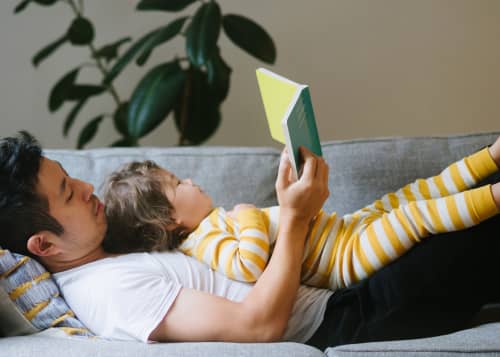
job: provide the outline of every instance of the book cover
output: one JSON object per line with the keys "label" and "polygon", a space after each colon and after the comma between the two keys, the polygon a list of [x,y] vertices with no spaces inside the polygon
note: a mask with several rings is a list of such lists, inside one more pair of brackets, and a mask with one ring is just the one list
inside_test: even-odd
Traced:
{"label": "book cover", "polygon": [[322,156],[321,146],[311,99],[309,88],[307,85],[297,83],[264,68],[259,68],[256,72],[259,87],[271,135],[274,139],[286,145],[288,149],[293,171],[296,178],[300,176],[301,163],[299,152],[299,147],[303,145],[317,155]]}

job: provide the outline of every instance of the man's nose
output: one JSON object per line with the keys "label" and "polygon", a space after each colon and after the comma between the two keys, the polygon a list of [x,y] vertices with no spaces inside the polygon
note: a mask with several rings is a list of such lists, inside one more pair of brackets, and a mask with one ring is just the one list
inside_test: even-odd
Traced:
{"label": "man's nose", "polygon": [[94,187],[91,183],[83,182],[85,181],[80,181],[81,186],[82,190],[82,194],[83,198],[85,201],[89,201],[91,198],[94,192]]}

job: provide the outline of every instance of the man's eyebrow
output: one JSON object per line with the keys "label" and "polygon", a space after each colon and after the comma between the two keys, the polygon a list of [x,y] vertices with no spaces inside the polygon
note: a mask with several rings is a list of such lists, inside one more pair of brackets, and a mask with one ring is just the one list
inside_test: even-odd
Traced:
{"label": "man's eyebrow", "polygon": [[61,169],[65,174],[62,181],[60,185],[60,191],[59,195],[62,196],[64,193],[66,189],[66,178],[68,175],[68,174],[59,161],[55,161],[59,166]]}
{"label": "man's eyebrow", "polygon": [[67,172],[59,161],[55,160],[55,161],[59,166],[63,172],[64,172],[66,176],[69,176]]}

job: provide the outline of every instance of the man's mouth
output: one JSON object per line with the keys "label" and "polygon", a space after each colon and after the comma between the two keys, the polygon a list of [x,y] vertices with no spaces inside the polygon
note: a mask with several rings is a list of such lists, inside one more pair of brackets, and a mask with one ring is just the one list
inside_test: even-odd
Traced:
{"label": "man's mouth", "polygon": [[94,215],[96,216],[102,211],[103,207],[103,205],[97,197],[95,200],[96,203],[95,204]]}

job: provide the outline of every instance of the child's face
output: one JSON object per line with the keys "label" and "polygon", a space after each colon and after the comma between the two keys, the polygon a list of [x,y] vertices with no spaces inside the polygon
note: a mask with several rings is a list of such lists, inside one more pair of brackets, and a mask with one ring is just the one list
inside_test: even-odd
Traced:
{"label": "child's face", "polygon": [[173,217],[177,224],[192,232],[211,211],[213,208],[212,203],[212,199],[189,179],[185,179],[181,180],[167,170],[162,169],[162,175],[164,175],[164,191],[168,199],[173,206],[174,210]]}

